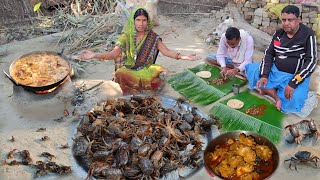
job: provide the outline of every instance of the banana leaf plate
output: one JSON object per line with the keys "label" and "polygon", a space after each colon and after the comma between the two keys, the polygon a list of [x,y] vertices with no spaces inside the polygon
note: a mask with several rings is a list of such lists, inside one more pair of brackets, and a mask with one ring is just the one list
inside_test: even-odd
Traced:
{"label": "banana leaf plate", "polygon": [[[259,97],[246,90],[232,97],[220,102],[213,106],[209,113],[210,116],[213,117],[219,121],[222,127],[222,131],[228,132],[238,130],[252,131],[260,134],[266,137],[274,143],[276,144],[280,141],[282,133],[282,121],[286,115],[277,110],[275,106],[265,99]],[[254,106],[263,105],[267,106],[262,116],[252,116],[246,113],[246,110]],[[244,102],[244,106],[240,109],[234,109],[227,106],[227,102],[231,99],[236,99]]]}

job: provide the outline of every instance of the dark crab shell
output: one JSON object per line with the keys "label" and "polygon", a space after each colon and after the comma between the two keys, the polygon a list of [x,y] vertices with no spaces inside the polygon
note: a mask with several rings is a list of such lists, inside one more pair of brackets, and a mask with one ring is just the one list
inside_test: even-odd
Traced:
{"label": "dark crab shell", "polygon": [[[176,106],[177,102],[176,98],[160,95],[161,99],[160,102],[163,107],[167,109],[172,109],[178,113],[171,114],[171,118],[180,120],[185,121],[192,125],[196,122],[200,124],[208,124],[205,129],[203,129],[206,133],[202,135],[200,140],[204,147],[211,139],[220,134],[216,126],[213,126],[213,122],[206,114],[199,110],[198,111],[195,107],[192,112],[193,106],[187,103],[182,103],[180,107]],[[120,163],[120,159],[123,160],[124,157],[128,155],[125,151],[119,152],[120,144],[111,142],[108,135],[104,135],[104,142],[113,147],[114,152],[118,159],[118,163],[113,164],[116,166],[124,166],[120,168],[125,168],[123,175],[132,178],[139,178],[142,173],[138,171],[144,168],[143,174],[148,175],[153,168],[152,174],[156,171],[155,167],[150,168],[156,164],[152,159],[145,160],[140,162],[140,158],[136,159],[132,157],[135,155],[129,154],[132,161],[138,161],[134,163],[139,167],[131,169],[132,162],[130,161],[126,163]],[[82,152],[83,149],[87,150],[89,143],[84,137],[80,142],[74,141],[73,146],[73,157],[76,162],[76,166],[72,168],[78,171],[78,170],[86,174],[90,167],[89,159],[83,155]],[[165,163],[157,168],[160,169],[160,175],[164,177],[168,173],[180,167],[175,161],[171,161],[167,159],[163,159],[157,163]],[[165,144],[169,141],[166,137],[168,133],[165,128],[160,128],[159,133],[160,137],[156,139],[152,139],[153,142],[157,142],[160,146]],[[181,177],[188,178],[192,176],[198,172],[202,169],[203,161],[196,167],[190,166],[187,166],[191,169],[183,173]],[[148,95],[143,95],[129,96],[125,96],[120,98],[128,100],[133,98],[133,100],[138,102]],[[83,121],[83,120],[79,122],[78,126],[90,122],[90,118],[83,118],[85,119],[89,119],[87,122]],[[124,113],[124,106],[131,106],[127,104],[118,108]],[[143,139],[144,143],[152,143],[150,139]],[[148,155],[150,159],[154,152],[150,150],[147,155]],[[132,147],[131,141],[126,142],[129,149]],[[76,149],[79,151],[74,151],[75,147],[80,146],[79,145],[85,148]],[[187,113],[188,115],[184,117],[190,116],[186,119],[188,120],[182,118],[182,115]],[[77,139],[80,134],[74,134]],[[123,155],[122,158],[119,158],[121,153]],[[112,162],[115,162],[115,156]],[[84,179],[86,177],[81,175]],[[134,103],[131,100],[130,103]],[[196,116],[200,118],[196,118]],[[94,119],[98,117],[94,117]]]}
{"label": "dark crab shell", "polygon": [[298,151],[295,155],[296,158],[300,160],[307,161],[311,156],[311,152],[307,151]]}
{"label": "dark crab shell", "polygon": [[299,137],[300,136],[299,131],[297,127],[292,125],[292,126],[289,127],[290,134],[294,137]]}
{"label": "dark crab shell", "polygon": [[316,131],[317,131],[317,127],[314,121],[315,120],[311,120],[308,125],[309,130],[313,132]]}

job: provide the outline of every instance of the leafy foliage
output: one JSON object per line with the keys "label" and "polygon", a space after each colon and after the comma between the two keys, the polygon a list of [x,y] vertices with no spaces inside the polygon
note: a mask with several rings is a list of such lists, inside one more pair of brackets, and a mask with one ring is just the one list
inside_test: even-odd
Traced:
{"label": "leafy foliage", "polygon": [[[187,69],[184,72],[176,74],[170,76],[167,81],[174,89],[187,98],[192,101],[201,105],[207,105],[213,103],[232,91],[232,84],[238,84],[242,86],[246,84],[246,81],[241,80],[235,77],[231,78],[228,82],[222,85],[216,85],[211,83],[212,79],[220,78],[220,68],[206,64],[202,64],[193,68]],[[212,75],[211,77],[206,79],[198,77],[196,73],[200,71],[210,71]]]}
{"label": "leafy foliage", "polygon": [[40,10],[41,4],[43,3],[40,2],[35,5],[34,6],[34,10],[33,8],[34,12],[35,12],[39,10]]}
{"label": "leafy foliage", "polygon": [[[258,97],[254,95],[248,91],[243,92],[223,101],[220,102],[212,108],[209,112],[210,116],[218,119],[222,126],[222,130],[228,132],[228,131],[241,130],[252,131],[260,134],[266,137],[275,143],[279,143],[282,132],[282,121],[285,115],[276,109],[276,107],[266,100]],[[246,109],[263,104],[267,107],[264,114],[261,116],[251,116],[245,113]],[[230,108],[225,104],[231,99],[237,99],[244,102],[244,106],[238,110]]]}

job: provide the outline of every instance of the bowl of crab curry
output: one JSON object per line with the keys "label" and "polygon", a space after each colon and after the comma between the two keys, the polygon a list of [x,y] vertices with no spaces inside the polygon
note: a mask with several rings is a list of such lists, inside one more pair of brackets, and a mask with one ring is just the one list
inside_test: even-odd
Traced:
{"label": "bowl of crab curry", "polygon": [[274,173],[278,166],[279,160],[279,155],[278,151],[273,143],[268,139],[264,137],[259,134],[253,132],[243,131],[234,131],[226,133],[220,135],[211,141],[206,148],[204,152],[204,163],[208,173],[211,175],[216,176],[223,179],[238,180],[257,180],[264,179],[268,177]]}

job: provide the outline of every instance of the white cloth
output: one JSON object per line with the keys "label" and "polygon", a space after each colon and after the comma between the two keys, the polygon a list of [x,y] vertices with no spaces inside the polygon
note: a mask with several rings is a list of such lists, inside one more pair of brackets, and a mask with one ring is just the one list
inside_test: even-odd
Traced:
{"label": "white cloth", "polygon": [[236,55],[235,59],[233,59],[233,62],[238,63],[242,63],[245,58],[245,54],[247,47],[247,37],[249,36],[248,32],[242,29],[238,30],[240,31],[240,36],[241,38],[239,50]]}
{"label": "white cloth", "polygon": [[319,99],[318,101],[317,93],[313,91],[309,91],[311,92],[308,92],[308,98],[307,98],[303,107],[299,113],[293,113],[302,118],[306,118],[312,111],[314,109],[317,107],[318,103]]}

